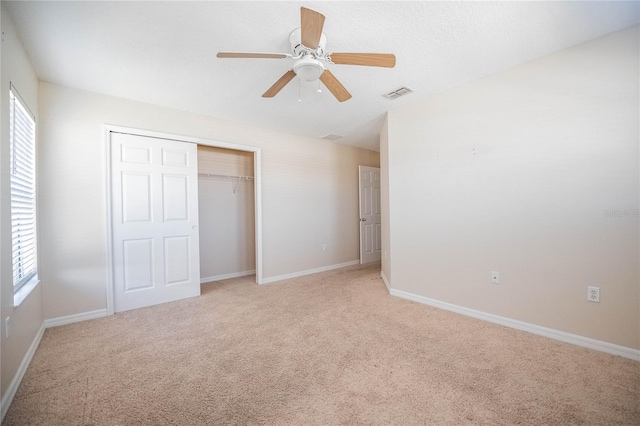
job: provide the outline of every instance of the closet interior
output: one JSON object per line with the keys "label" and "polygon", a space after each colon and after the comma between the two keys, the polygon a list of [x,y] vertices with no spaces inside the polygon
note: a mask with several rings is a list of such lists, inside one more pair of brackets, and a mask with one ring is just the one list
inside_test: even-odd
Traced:
{"label": "closet interior", "polygon": [[254,184],[254,154],[250,152],[198,145],[198,178],[200,253],[200,271],[201,283],[254,274],[256,262],[255,257],[255,207]]}

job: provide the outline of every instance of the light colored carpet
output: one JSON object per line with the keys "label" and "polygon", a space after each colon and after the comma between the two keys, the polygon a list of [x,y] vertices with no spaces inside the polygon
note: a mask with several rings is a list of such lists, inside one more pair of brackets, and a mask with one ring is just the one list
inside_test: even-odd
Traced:
{"label": "light colored carpet", "polygon": [[640,424],[640,363],[578,347],[389,296],[379,276],[379,264],[367,267],[354,267],[261,286],[255,285],[250,277],[205,284],[200,297],[47,330],[3,424],[89,425],[308,424],[488,424],[495,425]]}

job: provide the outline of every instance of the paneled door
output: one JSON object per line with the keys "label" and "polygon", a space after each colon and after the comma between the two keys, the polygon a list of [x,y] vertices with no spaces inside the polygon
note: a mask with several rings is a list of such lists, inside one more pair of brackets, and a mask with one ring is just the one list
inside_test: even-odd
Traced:
{"label": "paneled door", "polygon": [[192,143],[110,132],[111,152],[112,241],[114,298],[114,311],[119,312],[200,295],[197,170],[197,145]]}
{"label": "paneled door", "polygon": [[380,195],[380,169],[375,167],[359,166],[359,188],[360,230],[360,263],[362,264],[381,260],[381,218]]}

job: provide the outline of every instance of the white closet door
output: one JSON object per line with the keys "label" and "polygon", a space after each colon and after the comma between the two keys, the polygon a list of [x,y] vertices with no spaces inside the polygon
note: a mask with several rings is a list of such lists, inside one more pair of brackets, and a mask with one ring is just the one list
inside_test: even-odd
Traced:
{"label": "white closet door", "polygon": [[111,133],[112,225],[114,292],[114,309],[119,312],[200,295],[197,172],[197,144],[127,134]]}

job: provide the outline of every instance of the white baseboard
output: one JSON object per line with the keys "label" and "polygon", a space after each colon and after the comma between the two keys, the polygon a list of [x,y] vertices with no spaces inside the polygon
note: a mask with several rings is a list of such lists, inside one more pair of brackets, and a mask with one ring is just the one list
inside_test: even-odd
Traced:
{"label": "white baseboard", "polygon": [[1,409],[0,422],[3,420],[7,412],[31,361],[39,345],[45,330],[44,323],[40,328],[22,360],[14,377],[6,391],[1,401]]}
{"label": "white baseboard", "polygon": [[573,334],[532,324],[475,310],[402,291],[390,288],[389,293],[394,296],[465,315],[471,317],[550,338],[583,347],[635,360],[640,362],[640,350],[626,347]]}
{"label": "white baseboard", "polygon": [[241,277],[250,275],[254,275],[256,273],[255,268],[254,270],[250,270],[232,273],[213,276],[200,278],[200,284],[206,283],[228,279]]}
{"label": "white baseboard", "polygon": [[107,309],[101,309],[93,311],[49,319],[44,321],[44,327],[48,328],[89,320],[108,316],[107,315]]}
{"label": "white baseboard", "polygon": [[352,261],[313,269],[287,274],[272,277],[264,278],[262,284],[266,284],[287,279],[323,272],[341,268],[360,264],[360,259]]}
{"label": "white baseboard", "polygon": [[391,288],[388,280],[386,276],[382,270],[380,273],[380,275],[383,281],[386,286],[388,292],[391,293]]}

